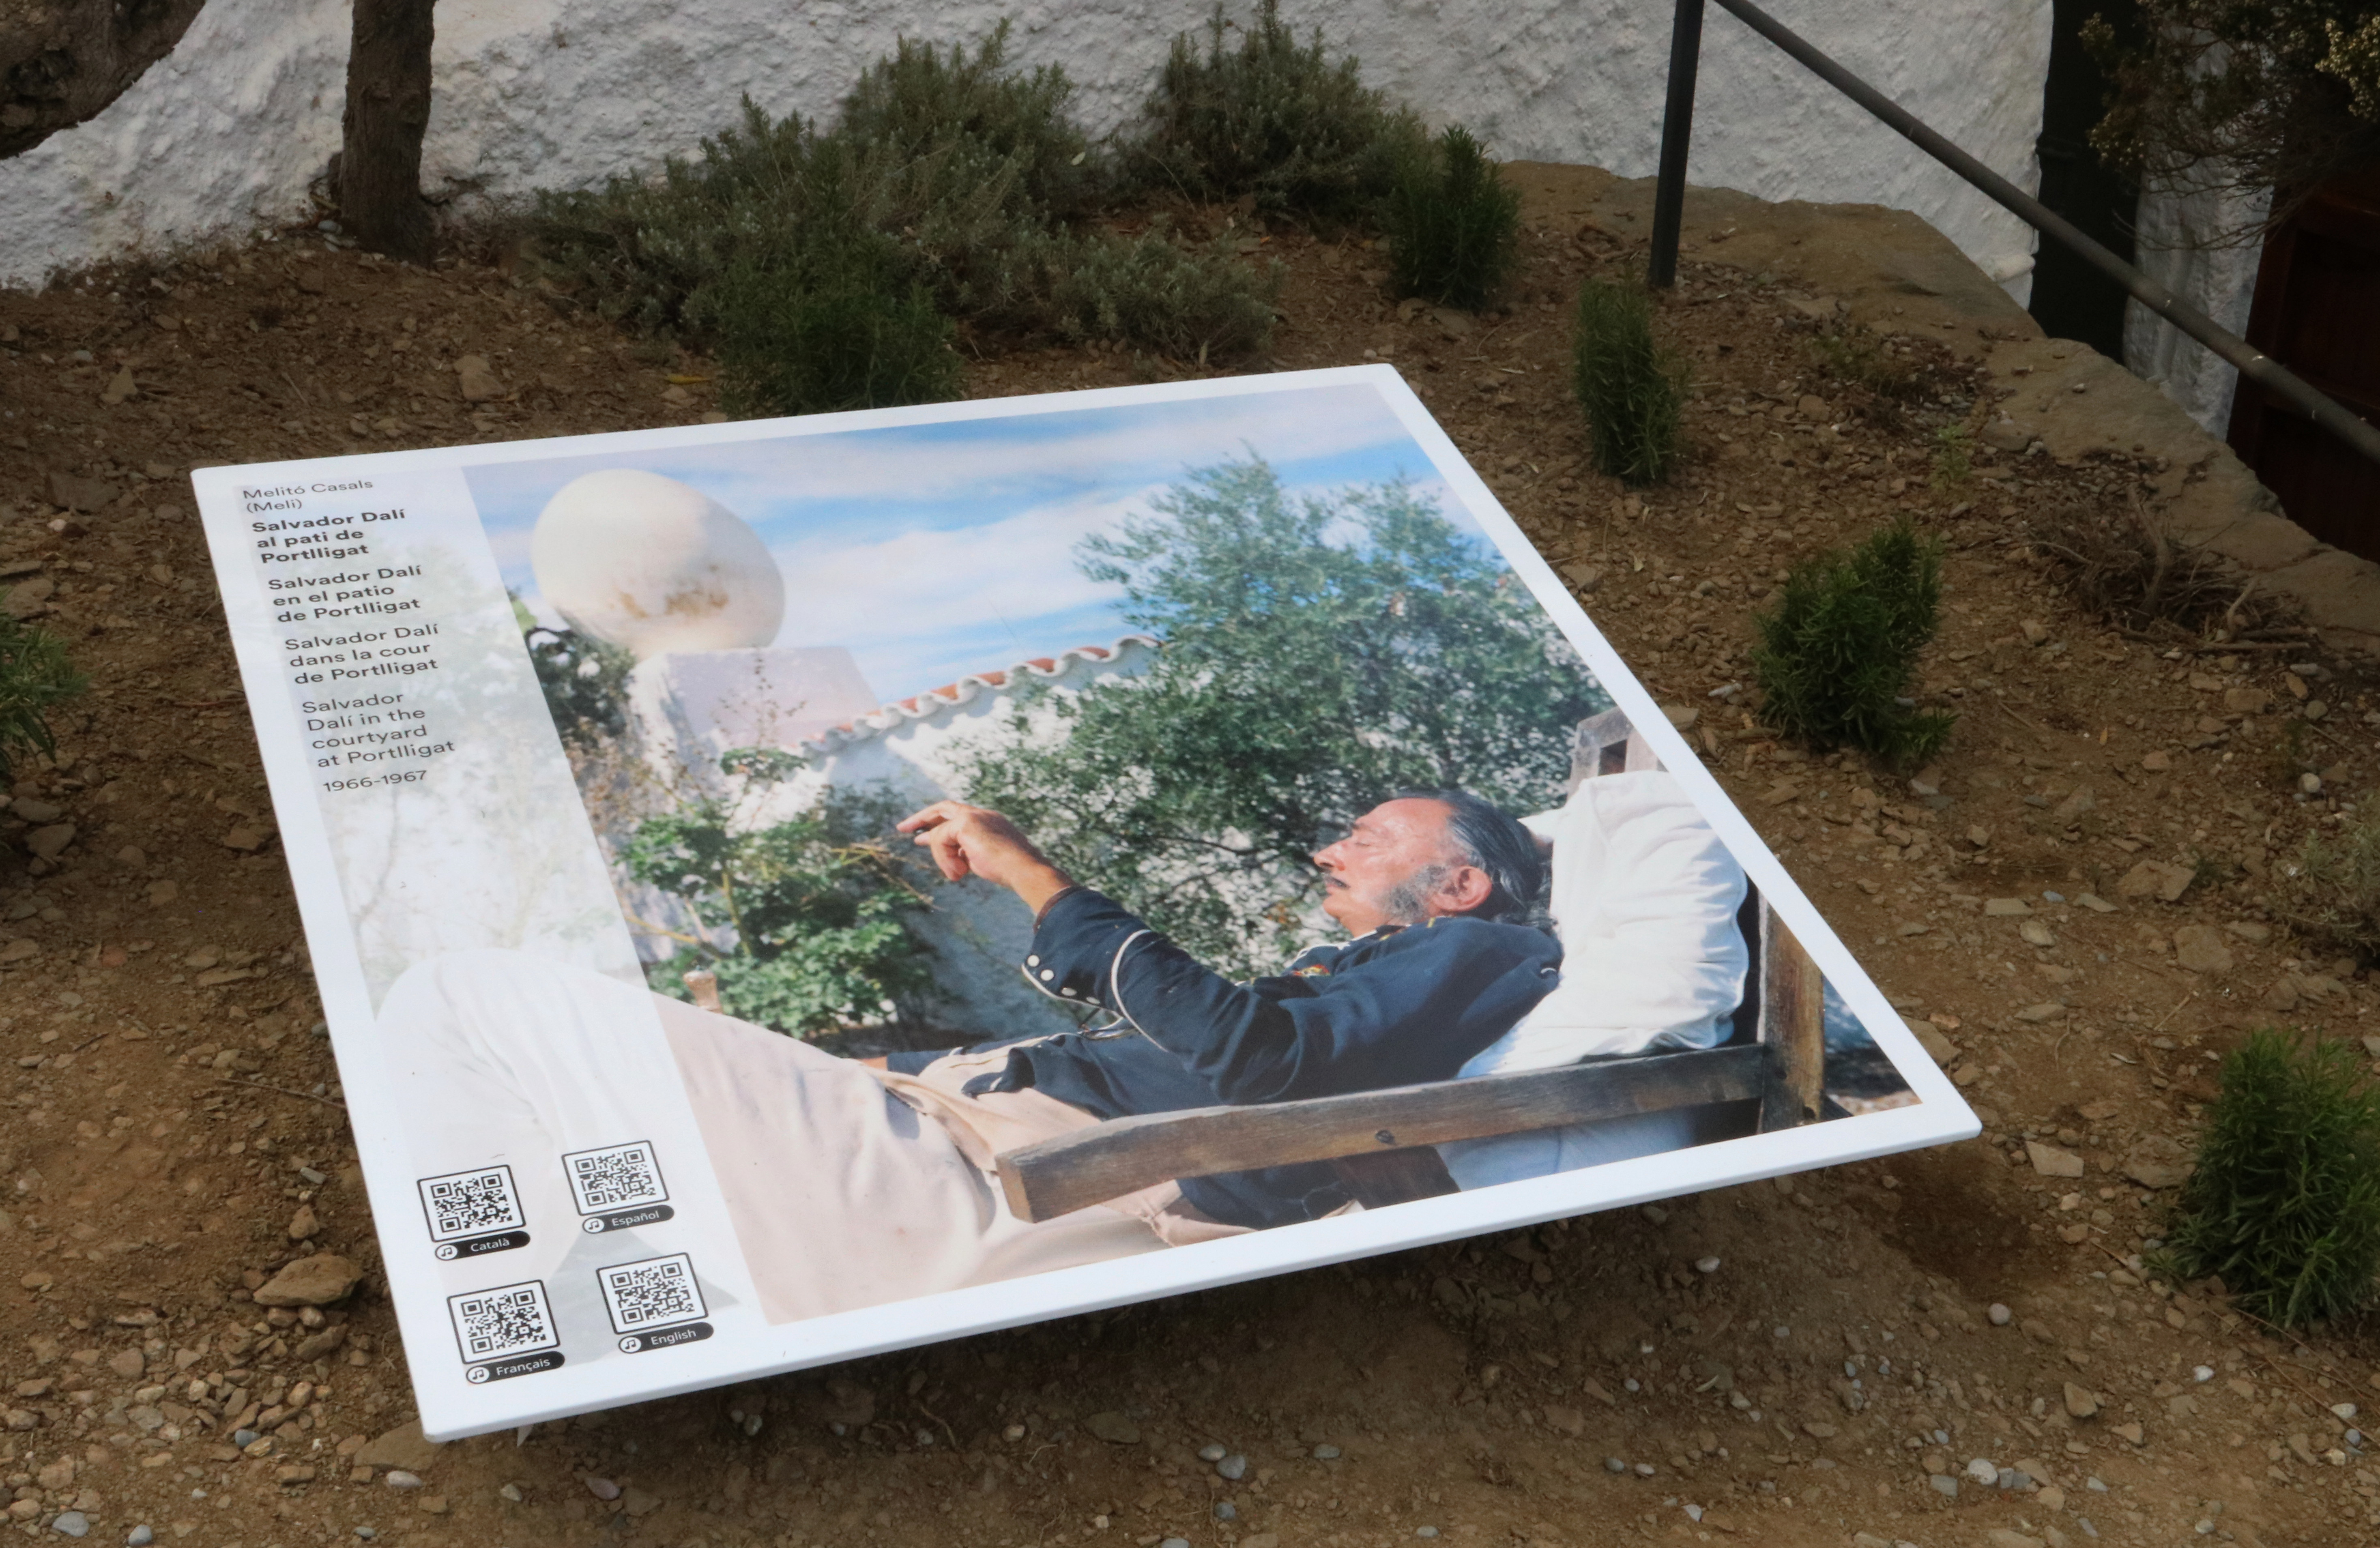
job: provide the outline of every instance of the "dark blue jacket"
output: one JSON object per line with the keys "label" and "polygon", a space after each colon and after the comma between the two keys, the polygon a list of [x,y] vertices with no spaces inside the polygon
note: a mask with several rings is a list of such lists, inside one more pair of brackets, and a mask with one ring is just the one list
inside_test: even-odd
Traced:
{"label": "dark blue jacket", "polygon": [[[1518,1022],[1553,986],[1562,950],[1551,935],[1530,927],[1459,916],[1378,931],[1346,943],[1301,951],[1279,974],[1237,984],[1208,969],[1102,893],[1079,888],[1051,901],[1038,925],[1023,971],[1046,994],[1120,1018],[1120,1034],[1068,1034],[1017,1042],[1003,1070],[975,1082],[970,1090],[1037,1089],[1103,1119],[1206,1107],[1288,1101],[1445,1080]],[[1308,1164],[1180,1180],[1186,1201],[1220,1221],[1261,1228],[1316,1218],[1347,1201],[1335,1171],[1326,1164]],[[915,1071],[939,1054],[895,1055],[892,1067]]]}

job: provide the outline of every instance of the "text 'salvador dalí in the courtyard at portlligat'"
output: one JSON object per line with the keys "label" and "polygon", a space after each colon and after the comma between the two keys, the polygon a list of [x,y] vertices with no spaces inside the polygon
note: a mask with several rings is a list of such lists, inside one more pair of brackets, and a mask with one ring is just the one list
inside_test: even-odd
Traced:
{"label": "text 'salvador dal\u00ed in the courtyard at portlligat'", "polygon": [[195,478],[330,1025],[426,1431],[461,1435],[1002,1325],[1965,1137],[1976,1121],[1671,725],[1390,368],[1376,367],[201,471]]}

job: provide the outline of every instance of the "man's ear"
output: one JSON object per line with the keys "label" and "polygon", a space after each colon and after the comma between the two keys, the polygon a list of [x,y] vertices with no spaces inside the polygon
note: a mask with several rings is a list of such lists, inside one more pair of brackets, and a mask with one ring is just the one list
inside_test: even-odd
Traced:
{"label": "man's ear", "polygon": [[1494,883],[1485,871],[1475,865],[1463,865],[1452,868],[1439,880],[1435,900],[1441,914],[1466,914],[1483,906],[1494,893]]}

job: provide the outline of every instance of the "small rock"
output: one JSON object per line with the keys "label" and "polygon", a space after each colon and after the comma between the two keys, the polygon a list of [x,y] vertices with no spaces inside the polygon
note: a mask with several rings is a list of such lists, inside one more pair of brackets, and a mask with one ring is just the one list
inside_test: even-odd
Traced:
{"label": "small rock", "polygon": [[2032,913],[2031,906],[2025,900],[2017,898],[1993,898],[1985,901],[1983,911],[1986,916],[1998,917],[2020,917]]}
{"label": "small rock", "polygon": [[154,1542],[154,1533],[152,1528],[145,1523],[135,1526],[128,1534],[126,1541],[126,1548],[146,1548]]}
{"label": "small rock", "polygon": [[2046,642],[2050,636],[2049,632],[2046,627],[2036,621],[2027,620],[2019,624],[2021,631],[2027,643],[2037,646]]}
{"label": "small rock", "polygon": [[1235,1505],[1229,1501],[1217,1501],[1213,1507],[1213,1518],[1219,1521],[1228,1521],[1236,1519],[1238,1515]]}
{"label": "small rock", "polygon": [[375,1468],[396,1468],[418,1473],[428,1469],[436,1463],[441,1450],[440,1444],[428,1441],[418,1419],[398,1426],[370,1440],[354,1455],[353,1461],[358,1465]]}
{"label": "small rock", "polygon": [[2177,965],[2190,972],[2201,974],[2221,974],[2231,970],[2234,960],[2218,929],[2213,925],[2195,924],[2179,926],[2172,937]]}
{"label": "small rock", "polygon": [[107,1365],[113,1373],[128,1381],[139,1378],[146,1369],[145,1359],[139,1349],[126,1349],[108,1357]]}
{"label": "small rock", "polygon": [[1605,1459],[1605,1466],[1608,1471],[1616,1474],[1625,1474],[1628,1470],[1628,1465],[1623,1459],[1616,1457],[1609,1457]]}
{"label": "small rock", "polygon": [[306,1240],[319,1233],[321,1227],[319,1219],[310,1204],[301,1204],[293,1216],[286,1229],[287,1236],[294,1240]]}
{"label": "small rock", "polygon": [[2224,692],[2225,709],[2229,713],[2252,715],[2265,713],[2270,707],[2273,697],[2267,690],[2252,687],[2232,687]]}
{"label": "small rock", "polygon": [[659,1508],[662,1502],[660,1496],[633,1486],[624,1489],[622,1503],[625,1513],[633,1518],[640,1518]]}
{"label": "small rock", "polygon": [[1929,1485],[1937,1493],[1947,1497],[1956,1499],[1959,1490],[1958,1478],[1949,1473],[1934,1474],[1928,1480]]}
{"label": "small rock", "polygon": [[1161,1540],[1157,1548],[1192,1548],[1188,1540],[1177,1537],[1169,1537]]}
{"label": "small rock", "polygon": [[18,797],[9,804],[8,809],[18,817],[30,824],[40,825],[55,822],[65,815],[65,808],[52,803],[30,797]]}
{"label": "small rock", "polygon": [[2030,945],[2039,948],[2048,948],[2056,946],[2058,937],[2048,926],[2037,920],[2027,919],[2020,924],[2019,932],[2021,938]]}
{"label": "small rock", "polygon": [[2095,913],[2106,913],[2116,912],[2116,906],[2095,894],[2086,892],[2077,895],[2074,901],[2078,905]]}
{"label": "small rock", "polygon": [[1200,1448],[1197,1454],[1200,1460],[1209,1463],[1219,1462],[1229,1454],[1228,1448],[1221,1444],[1210,1444]]}
{"label": "small rock", "polygon": [[1141,1433],[1134,1422],[1122,1413],[1109,1410],[1093,1413],[1083,1421],[1084,1428],[1096,1438],[1114,1445],[1135,1445],[1141,1441]]}
{"label": "small rock", "polygon": [[1694,1264],[1696,1271],[1705,1275],[1716,1274],[1721,1266],[1721,1259],[1714,1254],[1697,1259]]}
{"label": "small rock", "polygon": [[[2082,1156],[2073,1151],[2037,1141],[2026,1141],[2026,1150],[2036,1174],[2048,1177],[2080,1179],[2085,1175],[2085,1164]],[[2006,1308],[1995,1307],[1995,1324],[2004,1324],[2005,1318],[1998,1313],[2005,1312]]]}
{"label": "small rock", "polygon": [[2034,438],[2031,430],[2005,416],[1988,422],[1978,434],[1978,439],[1985,445],[2003,453],[2015,454],[2023,452]]}
{"label": "small rock", "polygon": [[352,1262],[335,1253],[319,1253],[289,1263],[253,1295],[256,1303],[269,1307],[321,1306],[334,1303],[351,1293],[361,1277],[361,1271]]}
{"label": "small rock", "polygon": [[2177,1187],[2188,1179],[2194,1168],[2188,1147],[2169,1137],[2154,1135],[2140,1140],[2122,1158],[2122,1174],[2144,1187],[2158,1191]]}
{"label": "small rock", "polygon": [[78,829],[72,823],[62,823],[36,828],[26,834],[24,840],[27,848],[35,857],[47,861],[55,861],[74,841]]}
{"label": "small rock", "polygon": [[2223,927],[2231,935],[2252,945],[2267,944],[2273,936],[2270,925],[2262,923],[2250,921],[2236,921],[2228,924]]}
{"label": "small rock", "polygon": [[114,503],[122,491],[111,483],[54,470],[49,475],[50,503],[73,511],[86,513],[96,513]]}
{"label": "small rock", "polygon": [[1340,1448],[1332,1445],[1323,1444],[1315,1446],[1310,1454],[1315,1459],[1327,1461],[1340,1458],[1342,1454]]}
{"label": "small rock", "polygon": [[1993,1326],[2008,1326],[2012,1319],[2012,1311],[2004,1303],[1993,1303],[1987,1308],[1986,1317]]}
{"label": "small rock", "polygon": [[2161,750],[2153,750],[2143,756],[2141,766],[2144,770],[2158,772],[2169,770],[2173,765],[2169,753]]}
{"label": "small rock", "polygon": [[1547,1405],[1543,1410],[1545,1421],[1549,1428],[1572,1436],[1583,1435],[1586,1423],[1585,1414],[1578,1409],[1559,1405]]}
{"label": "small rock", "polygon": [[417,1502],[417,1508],[425,1514],[443,1515],[448,1511],[448,1502],[446,1496],[442,1495],[422,1495]]}
{"label": "small rock", "polygon": [[2094,1393],[2070,1381],[2064,1385],[2063,1393],[2065,1409],[2070,1416],[2077,1419],[2086,1419],[2095,1416],[2099,1409],[2099,1404]]}
{"label": "small rock", "polygon": [[2298,781],[2298,788],[2301,793],[2308,795],[2315,795],[2321,793],[2323,787],[2323,781],[2320,774],[2309,771],[2301,775]]}
{"label": "small rock", "polygon": [[486,357],[475,354],[459,357],[454,364],[459,393],[467,402],[485,402],[504,397],[504,390]]}
{"label": "small rock", "polygon": [[2168,902],[2178,901],[2195,879],[2195,874],[2191,868],[2166,862],[2149,860],[2137,863],[2118,883],[2119,895],[2126,897],[2155,897]]}
{"label": "small rock", "polygon": [[2030,1023],[2039,1023],[2061,1020],[2066,1016],[2068,1009],[2065,1005],[2056,1002],[2040,1002],[2024,1008],[2015,1013],[2016,1019]]}
{"label": "small rock", "polygon": [[1938,1065],[1947,1065],[1957,1057],[1959,1049],[1930,1020],[1912,1020],[1904,1023],[1926,1053]]}
{"label": "small rock", "polygon": [[1970,1460],[1964,1469],[1964,1475],[1981,1485],[1987,1487],[1997,1487],[1999,1469],[1996,1464],[1985,1458],[1976,1457]]}
{"label": "small rock", "polygon": [[2112,1433],[2135,1445],[2144,1445],[2144,1429],[2139,1422],[2131,1422],[2112,1427]]}
{"label": "small rock", "polygon": [[393,1469],[384,1476],[383,1482],[390,1488],[403,1491],[419,1489],[424,1486],[424,1480],[411,1471],[401,1469]]}
{"label": "small rock", "polygon": [[1247,1459],[1244,1455],[1232,1454],[1219,1460],[1215,1465],[1218,1475],[1228,1481],[1236,1481],[1245,1477],[1248,1467]]}
{"label": "small rock", "polygon": [[525,1494],[517,1483],[508,1481],[498,1489],[499,1497],[510,1503],[518,1504],[525,1502]]}
{"label": "small rock", "polygon": [[2083,816],[2095,809],[2095,795],[2089,786],[2076,788],[2053,812],[2052,819],[2062,827],[2071,827]]}
{"label": "small rock", "polygon": [[80,1539],[89,1533],[91,1524],[85,1513],[79,1510],[69,1510],[61,1513],[50,1522],[52,1530],[66,1536]]}
{"label": "small rock", "polygon": [[580,1480],[590,1494],[599,1500],[608,1502],[619,1499],[622,1491],[618,1484],[609,1479],[581,1472]]}

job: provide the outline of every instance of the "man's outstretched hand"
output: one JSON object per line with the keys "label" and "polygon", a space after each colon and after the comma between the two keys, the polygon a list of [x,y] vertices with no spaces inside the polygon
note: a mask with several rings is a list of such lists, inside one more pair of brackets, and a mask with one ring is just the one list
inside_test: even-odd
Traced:
{"label": "man's outstretched hand", "polygon": [[1014,891],[1038,918],[1049,901],[1075,883],[1046,859],[1011,819],[994,811],[954,801],[941,801],[905,818],[896,826],[931,853],[943,877],[954,882],[974,874]]}

